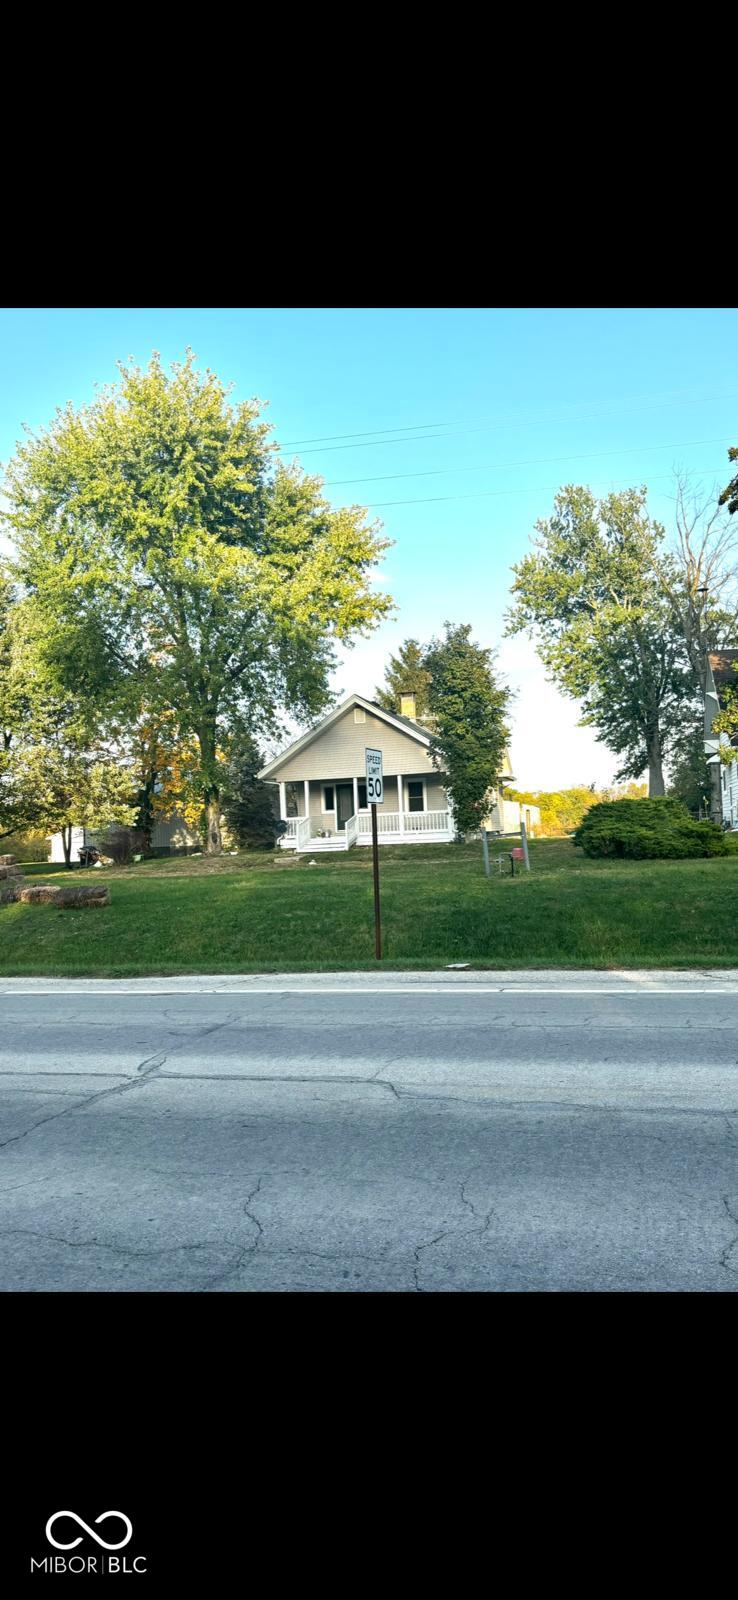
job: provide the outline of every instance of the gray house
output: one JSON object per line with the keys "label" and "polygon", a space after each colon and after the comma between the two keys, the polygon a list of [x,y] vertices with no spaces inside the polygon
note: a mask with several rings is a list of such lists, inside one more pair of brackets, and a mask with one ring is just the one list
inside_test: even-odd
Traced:
{"label": "gray house", "polygon": [[[371,843],[371,819],[365,784],[365,747],[382,749],[385,799],[377,808],[379,843],[394,844],[447,842],[455,837],[455,823],[443,776],[434,767],[430,755],[431,733],[417,721],[414,695],[401,696],[401,713],[393,713],[354,693],[324,719],[261,769],[260,778],[279,787],[279,814],[288,824],[280,846],[298,851],[343,850]],[[484,825],[497,832],[518,831],[522,809],[517,802],[505,801],[501,793],[503,781],[513,781],[508,760],[497,788],[489,794],[490,813]],[[536,807],[525,807],[531,832],[540,818]]]}
{"label": "gray house", "polygon": [[[199,837],[180,816],[176,815],[171,818],[156,824],[152,830],[151,843],[153,849],[173,853],[187,848],[200,847],[201,841]],[[116,824],[101,830],[92,830],[79,825],[72,828],[70,860],[77,865],[80,851],[98,846],[105,835],[114,833]],[[65,858],[61,832],[49,836],[50,852],[48,858],[49,862],[63,862]]]}
{"label": "gray house", "polygon": [[720,708],[721,694],[727,686],[738,690],[738,649],[732,648],[709,653],[705,701],[704,746],[708,764],[719,764],[719,790],[722,819],[732,829],[738,828],[738,755],[727,764],[722,761],[718,753],[721,747],[729,743],[727,735],[714,736],[712,730],[712,723]]}

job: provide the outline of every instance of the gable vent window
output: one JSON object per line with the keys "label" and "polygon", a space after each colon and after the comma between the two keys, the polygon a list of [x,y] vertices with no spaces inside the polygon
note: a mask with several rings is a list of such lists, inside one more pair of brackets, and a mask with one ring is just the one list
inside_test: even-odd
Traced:
{"label": "gable vent window", "polygon": [[366,714],[363,709],[356,707],[354,710],[354,724],[364,724],[366,720]]}

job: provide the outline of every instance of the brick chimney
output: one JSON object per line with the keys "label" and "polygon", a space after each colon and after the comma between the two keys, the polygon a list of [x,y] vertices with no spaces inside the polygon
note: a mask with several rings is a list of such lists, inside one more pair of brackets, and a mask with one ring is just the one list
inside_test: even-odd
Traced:
{"label": "brick chimney", "polygon": [[414,693],[401,693],[400,715],[406,717],[411,720],[416,720],[416,698]]}

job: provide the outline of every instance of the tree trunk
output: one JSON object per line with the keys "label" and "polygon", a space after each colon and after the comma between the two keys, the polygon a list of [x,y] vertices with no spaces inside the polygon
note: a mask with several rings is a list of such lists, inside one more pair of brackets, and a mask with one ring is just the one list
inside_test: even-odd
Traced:
{"label": "tree trunk", "polygon": [[207,800],[207,854],[221,854],[223,849],[220,819],[220,797],[218,791],[212,791]]}
{"label": "tree trunk", "polygon": [[204,720],[198,734],[204,783],[204,796],[207,820],[206,854],[221,854],[223,849],[220,820],[220,791],[217,785],[216,741],[216,720],[213,715]]}
{"label": "tree trunk", "polygon": [[62,824],[61,833],[65,862],[67,869],[71,869],[71,852],[72,830],[72,823],[66,826]]}
{"label": "tree trunk", "polygon": [[708,769],[710,777],[710,820],[722,828],[723,818],[722,793],[722,774],[723,770],[722,763],[710,763]]}
{"label": "tree trunk", "polygon": [[665,793],[665,786],[663,772],[661,748],[659,736],[657,732],[649,743],[648,750],[648,780],[649,798],[663,797]]}

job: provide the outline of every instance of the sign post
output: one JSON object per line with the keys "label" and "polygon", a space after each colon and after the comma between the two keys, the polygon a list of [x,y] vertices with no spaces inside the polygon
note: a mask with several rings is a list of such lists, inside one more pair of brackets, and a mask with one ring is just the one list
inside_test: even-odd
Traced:
{"label": "sign post", "polygon": [[521,819],[521,829],[522,847],[524,854],[524,858],[526,870],[530,873],[530,863],[529,858],[527,834],[525,822]]}
{"label": "sign post", "polygon": [[376,806],[383,801],[383,772],[381,751],[365,747],[365,763],[367,794],[367,799],[371,807],[375,927],[375,955],[377,960],[382,958],[381,937],[378,841]]}

